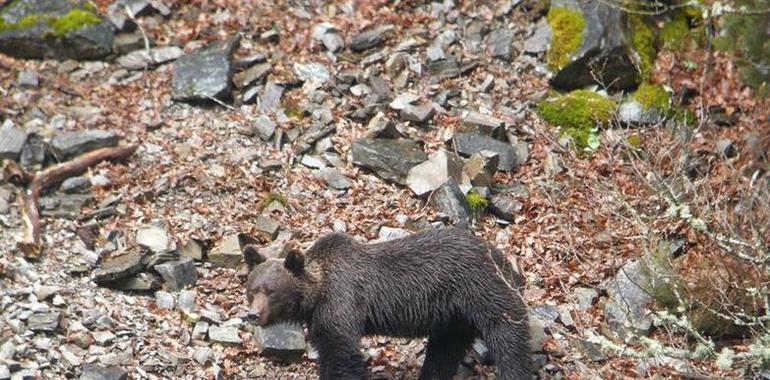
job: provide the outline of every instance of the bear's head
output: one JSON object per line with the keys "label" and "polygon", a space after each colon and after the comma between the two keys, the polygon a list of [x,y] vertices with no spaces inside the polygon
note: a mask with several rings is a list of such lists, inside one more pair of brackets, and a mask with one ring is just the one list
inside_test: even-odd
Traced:
{"label": "bear's head", "polygon": [[245,247],[243,252],[244,258],[250,272],[246,286],[246,293],[248,304],[248,320],[261,326],[284,322],[297,322],[302,320],[302,307],[303,295],[302,288],[303,278],[306,277],[304,265],[304,256],[300,251],[293,249],[289,250],[285,259],[267,258],[258,252],[255,246],[250,245]]}

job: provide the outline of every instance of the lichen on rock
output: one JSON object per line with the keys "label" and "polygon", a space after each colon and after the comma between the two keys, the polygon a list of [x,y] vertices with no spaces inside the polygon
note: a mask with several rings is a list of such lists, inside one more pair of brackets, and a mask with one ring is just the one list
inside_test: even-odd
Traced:
{"label": "lichen on rock", "polygon": [[571,55],[577,51],[582,42],[582,33],[585,26],[585,20],[580,12],[564,7],[552,7],[546,16],[552,31],[552,44],[546,56],[549,66],[553,70],[558,70],[565,66],[570,61]]}

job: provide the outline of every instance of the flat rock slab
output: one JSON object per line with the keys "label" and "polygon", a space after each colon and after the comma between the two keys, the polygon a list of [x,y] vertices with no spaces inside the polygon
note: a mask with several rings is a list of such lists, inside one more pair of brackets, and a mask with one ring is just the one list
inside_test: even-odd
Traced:
{"label": "flat rock slab", "polygon": [[225,98],[231,96],[231,79],[233,71],[232,54],[238,44],[239,38],[235,38],[225,41],[218,41],[187,55],[180,57],[174,64],[172,78],[172,96],[173,100],[196,101],[208,101],[212,98]]}
{"label": "flat rock slab", "polygon": [[136,238],[136,244],[139,246],[152,252],[165,252],[169,250],[170,246],[170,238],[166,229],[158,226],[148,226],[137,231]]}
{"label": "flat rock slab", "polygon": [[[80,60],[101,58],[111,53],[113,44],[113,30],[111,25],[91,6],[84,1],[54,0],[18,0],[10,2],[0,10],[0,16],[4,21],[5,26],[0,33],[0,52],[13,57],[39,59],[47,58]],[[77,20],[79,26],[72,27],[73,20]]]}
{"label": "flat rock slab", "polygon": [[99,267],[94,273],[94,281],[100,284],[109,282],[128,277],[140,271],[144,266],[142,262],[142,255],[134,252],[129,252],[121,255],[108,258],[101,263]]}
{"label": "flat rock slab", "polygon": [[177,291],[189,286],[195,285],[197,281],[197,271],[193,259],[188,257],[183,257],[182,259],[161,264],[155,266],[154,270],[158,272],[165,281],[167,289],[171,291]]}
{"label": "flat rock slab", "polygon": [[11,125],[5,125],[0,128],[0,161],[6,159],[17,161],[19,159],[27,139],[27,133],[22,129],[14,127],[11,122]]}
{"label": "flat rock slab", "polygon": [[428,158],[419,145],[415,141],[407,139],[374,139],[365,138],[355,141],[352,145],[352,159],[354,164],[364,167],[373,171],[382,178],[404,185],[406,184],[406,178],[410,169],[416,165],[421,163]]}
{"label": "flat rock slab", "polygon": [[455,181],[460,182],[462,178],[462,159],[454,153],[441,149],[435,153],[427,160],[411,168],[407,177],[406,182],[410,189],[418,196],[428,193],[438,188],[446,182],[449,178],[453,178]]}
{"label": "flat rock slab", "polygon": [[96,364],[86,364],[80,377],[79,380],[128,380],[128,373],[123,369],[116,365],[103,366]]}
{"label": "flat rock slab", "polygon": [[120,66],[126,69],[133,70],[149,68],[165,63],[173,61],[184,55],[184,51],[180,48],[176,46],[165,46],[150,48],[149,52],[144,49],[134,51],[120,57],[118,57],[117,62]]}
{"label": "flat rock slab", "polygon": [[517,160],[516,151],[513,146],[505,142],[500,141],[490,137],[471,133],[460,133],[454,136],[454,141],[455,147],[459,153],[465,156],[470,156],[485,150],[492,151],[498,154],[499,158],[497,169],[503,171],[511,171],[521,165]]}
{"label": "flat rock slab", "polygon": [[114,131],[94,130],[67,132],[58,134],[51,139],[50,145],[55,155],[61,160],[65,160],[84,153],[101,148],[116,146],[118,143],[118,136]]}
{"label": "flat rock slab", "polygon": [[335,168],[323,168],[318,171],[316,175],[321,178],[330,186],[335,189],[342,190],[347,189],[353,186],[353,182],[344,175],[339,169]]}
{"label": "flat rock slab", "polygon": [[243,343],[238,333],[238,328],[231,326],[221,326],[211,325],[208,332],[209,335],[209,339],[213,342],[221,343],[226,344],[239,345]]}
{"label": "flat rock slab", "polygon": [[56,330],[58,326],[61,319],[61,313],[57,312],[50,312],[46,313],[37,313],[33,314],[28,318],[27,322],[27,326],[30,330],[40,332],[40,331],[47,332],[52,332]]}
{"label": "flat rock slab", "polygon": [[278,324],[271,326],[257,328],[254,335],[255,342],[260,349],[263,356],[285,363],[295,363],[301,361],[303,355],[306,349],[306,344],[303,330],[300,326],[285,324]]}
{"label": "flat rock slab", "polygon": [[230,268],[235,269],[242,261],[242,254],[239,237],[236,233],[225,237],[219,245],[212,249],[212,250],[208,255],[208,260],[213,266],[218,267]]}

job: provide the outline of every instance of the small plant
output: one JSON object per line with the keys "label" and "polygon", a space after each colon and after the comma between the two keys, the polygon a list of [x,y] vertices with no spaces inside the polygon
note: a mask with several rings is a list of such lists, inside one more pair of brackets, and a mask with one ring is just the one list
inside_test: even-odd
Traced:
{"label": "small plant", "polygon": [[281,194],[275,192],[271,192],[263,199],[262,199],[258,205],[258,209],[260,212],[272,203],[277,201],[278,202],[285,207],[288,205],[286,198]]}
{"label": "small plant", "polygon": [[487,209],[489,203],[487,199],[476,191],[477,190],[473,189],[468,192],[466,196],[466,200],[468,203],[471,209],[474,213],[480,213]]}

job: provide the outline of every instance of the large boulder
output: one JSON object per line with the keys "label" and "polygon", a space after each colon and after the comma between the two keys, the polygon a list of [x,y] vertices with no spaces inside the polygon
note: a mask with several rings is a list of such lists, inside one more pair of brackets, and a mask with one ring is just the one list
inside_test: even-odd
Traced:
{"label": "large boulder", "polygon": [[628,41],[633,38],[631,33],[641,33],[626,26],[621,10],[607,5],[599,0],[578,1],[574,0],[553,0],[547,17],[552,30],[553,38],[550,50],[547,55],[549,65],[555,74],[551,81],[552,86],[561,90],[572,90],[595,84],[606,85],[612,89],[621,89],[625,90],[633,88],[640,82],[640,74],[636,60],[637,54]]}
{"label": "large boulder", "polygon": [[111,53],[113,44],[113,28],[89,2],[64,0],[15,0],[0,9],[0,52],[15,57],[22,58],[89,59],[99,59]]}

